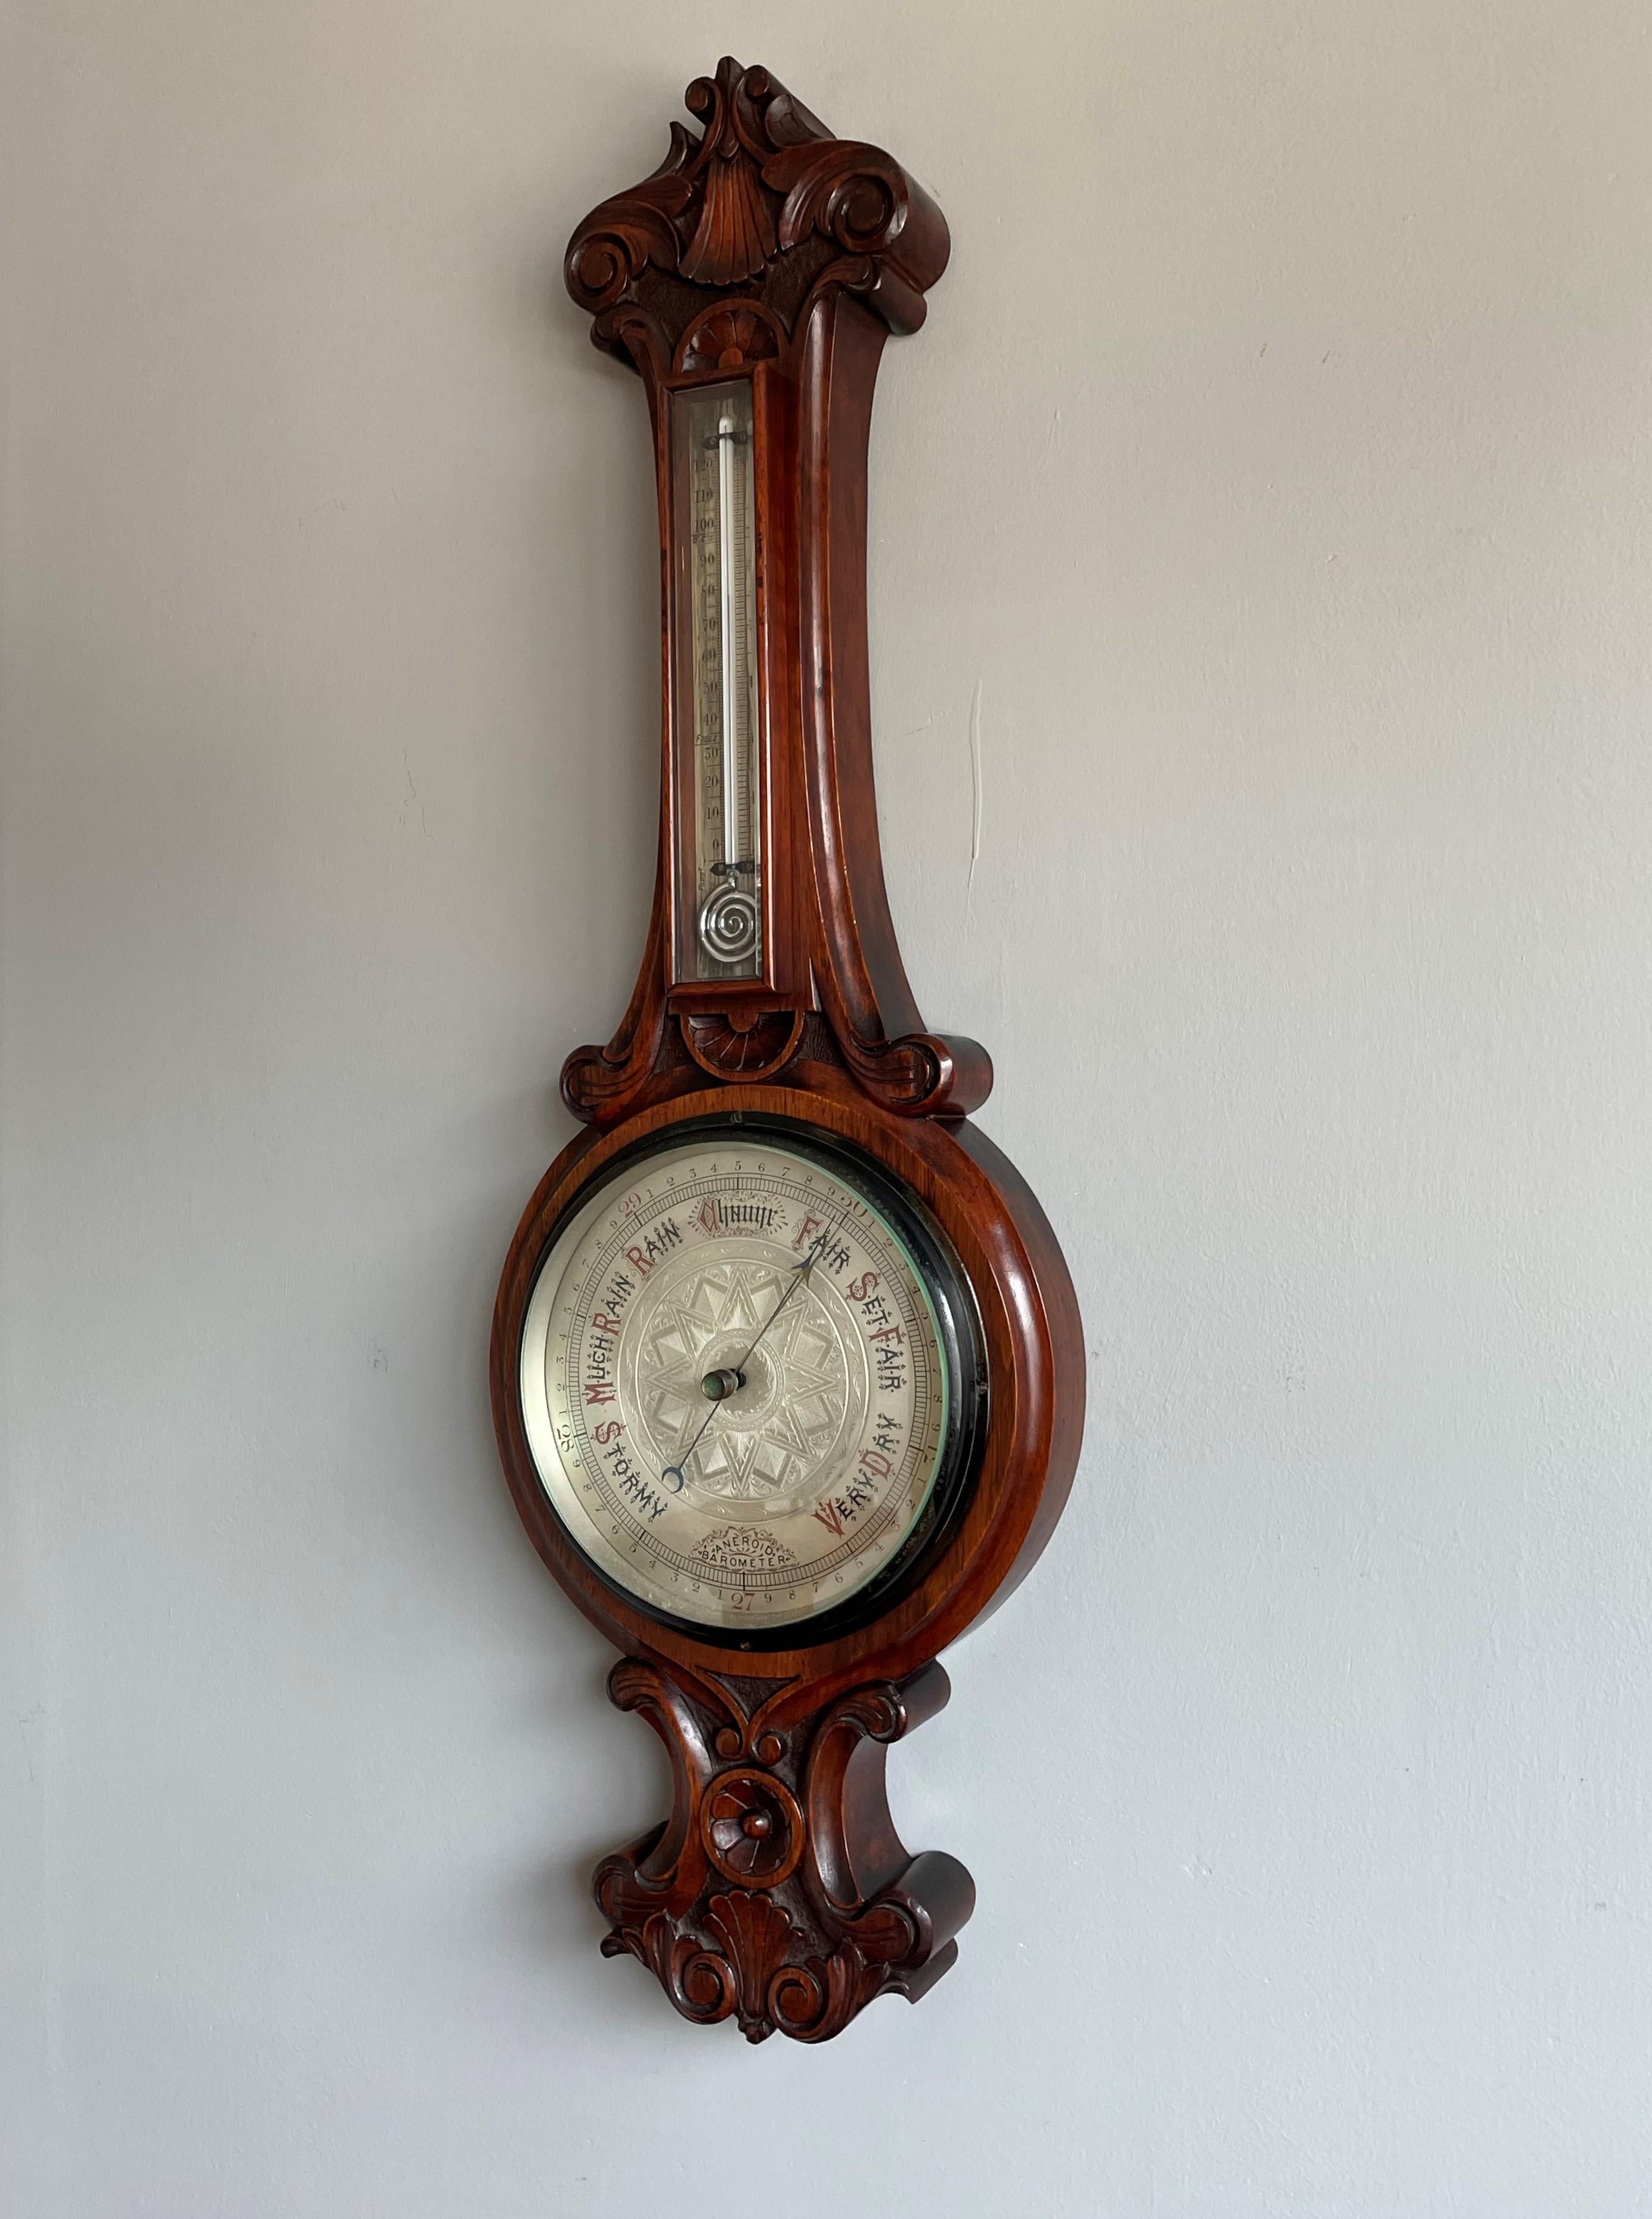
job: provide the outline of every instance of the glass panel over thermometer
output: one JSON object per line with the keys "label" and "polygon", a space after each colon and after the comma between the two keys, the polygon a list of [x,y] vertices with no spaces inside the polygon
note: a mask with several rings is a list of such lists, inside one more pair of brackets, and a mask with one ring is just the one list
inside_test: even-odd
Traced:
{"label": "glass panel over thermometer", "polygon": [[692,632],[692,707],[693,755],[692,975],[703,979],[757,977],[761,973],[762,805],[756,667],[757,648],[752,388],[743,380],[676,395],[676,437],[687,463],[687,620]]}

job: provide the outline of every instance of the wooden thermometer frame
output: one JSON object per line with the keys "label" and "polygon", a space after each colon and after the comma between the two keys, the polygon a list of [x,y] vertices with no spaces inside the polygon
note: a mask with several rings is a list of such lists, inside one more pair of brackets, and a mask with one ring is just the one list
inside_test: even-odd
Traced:
{"label": "wooden thermometer frame", "polygon": [[[943,1852],[910,1855],[894,1832],[883,1787],[886,1747],[947,1701],[939,1653],[1013,1588],[1038,1557],[1065,1502],[1083,1432],[1083,1332],[1068,1271],[1046,1216],[1023,1180],[966,1116],[988,1094],[991,1065],[977,1043],[925,1030],[902,965],[885,896],[873,778],[866,582],[867,443],[876,372],[887,334],[916,332],[950,247],[941,210],[886,152],[834,136],[765,71],[726,59],[685,94],[702,135],[675,123],[661,168],[595,209],[575,230],[565,261],[569,293],[594,318],[593,341],[643,378],[655,440],[661,544],[664,720],[659,856],[647,946],[631,1001],[612,1040],[567,1058],[562,1095],[587,1128],[556,1159],[529,1204],[508,1253],[494,1314],[490,1389],[503,1466],[525,1526],[562,1587],[624,1656],[610,1681],[613,1701],[649,1719],[671,1755],[675,1791],[670,1818],[599,1867],[595,1895],[612,1927],[603,1951],[639,1958],[690,2020],[736,2019],[749,2038],[829,2039],[879,1992],[919,1997],[950,1966],[975,1893],[967,1871]],[[913,1192],[953,1246],[977,1302],[990,1392],[978,1465],[965,1503],[879,1614],[833,1638],[779,1649],[664,1624],[596,1574],[552,1512],[525,1439],[517,1382],[524,1316],[538,1266],[557,1228],[618,1158],[701,1118],[799,1123],[873,1159]],[[692,977],[692,711],[678,558],[672,395],[739,376],[753,382],[764,907],[761,977]],[[758,1868],[724,1856],[729,1827],[761,1812]]]}

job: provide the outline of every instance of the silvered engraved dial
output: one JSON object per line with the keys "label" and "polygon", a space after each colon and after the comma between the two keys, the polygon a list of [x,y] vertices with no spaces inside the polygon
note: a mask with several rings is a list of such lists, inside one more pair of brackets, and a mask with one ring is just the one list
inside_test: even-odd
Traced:
{"label": "silvered engraved dial", "polygon": [[525,1321],[519,1373],[525,1427],[542,1486],[571,1538],[605,1576],[661,1616],[756,1634],[834,1613],[905,1563],[942,1514],[963,1478],[976,1418],[978,1362],[962,1277],[909,1197],[869,1168],[780,1132],[733,1125],[695,1130],[618,1169],[562,1224],[541,1264]]}

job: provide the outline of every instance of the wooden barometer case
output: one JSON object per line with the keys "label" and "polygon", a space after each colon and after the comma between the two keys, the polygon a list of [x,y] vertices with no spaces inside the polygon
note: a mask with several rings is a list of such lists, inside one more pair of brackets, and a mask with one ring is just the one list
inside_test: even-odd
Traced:
{"label": "wooden barometer case", "polygon": [[494,1318],[491,1395],[504,1470],[528,1533],[566,1592],[622,1651],[610,1692],[661,1736],[675,1782],[670,1816],[598,1868],[605,1953],[641,1960],[685,2017],[815,2042],[833,2036],[879,1994],[919,1998],[953,1962],[974,1886],[956,1859],[902,1846],[884,1794],[885,1749],[947,1701],[938,1655],[1022,1579],[1046,1543],[1067,1495],[1081,1437],[1085,1367],[1070,1275],[1039,1203],[999,1151],[966,1121],[991,1083],[983,1048],[924,1029],[903,967],[886,901],[873,792],[866,619],[866,463],[874,381],[886,336],[916,332],[950,247],[941,210],[886,152],[835,137],[766,71],[725,60],[686,92],[699,135],[675,123],[661,167],[585,218],[567,251],[566,283],[602,348],[643,380],[656,457],[663,596],[663,748],[657,877],[645,951],[631,1002],[608,1045],[576,1049],[562,1070],[562,1098],[587,1127],[546,1172],[509,1249]]}

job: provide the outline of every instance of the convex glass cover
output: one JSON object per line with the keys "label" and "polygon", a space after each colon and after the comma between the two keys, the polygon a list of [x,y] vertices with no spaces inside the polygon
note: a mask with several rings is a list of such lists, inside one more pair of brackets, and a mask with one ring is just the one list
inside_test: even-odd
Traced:
{"label": "convex glass cover", "polygon": [[911,1199],[873,1167],[780,1134],[733,1126],[689,1133],[631,1162],[600,1185],[554,1237],[537,1272],[520,1344],[520,1389],[525,1430],[541,1483],[570,1537],[602,1574],[654,1612],[697,1625],[761,1631],[833,1613],[908,1559],[953,1497],[969,1458],[981,1376],[968,1297],[955,1265]]}

